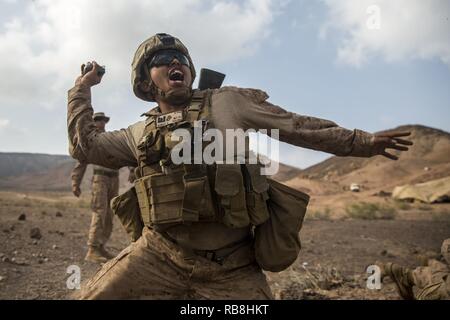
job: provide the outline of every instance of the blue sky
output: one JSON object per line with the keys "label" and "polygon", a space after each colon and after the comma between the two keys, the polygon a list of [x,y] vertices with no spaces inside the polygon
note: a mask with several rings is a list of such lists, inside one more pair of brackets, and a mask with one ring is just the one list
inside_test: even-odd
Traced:
{"label": "blue sky", "polygon": [[[107,74],[102,85],[93,89],[94,107],[111,115],[110,129],[119,129],[139,120],[139,115],[151,106],[132,96],[129,77],[132,56],[139,43],[152,34],[165,31],[180,37],[190,49],[197,68],[208,67],[227,73],[226,84],[264,89],[270,96],[270,101],[296,113],[330,119],[347,128],[358,128],[372,132],[407,124],[421,124],[450,131],[450,49],[449,2],[436,0],[424,1],[417,0],[375,1],[354,0],[292,1],[218,1],[208,2],[199,0],[147,1],[132,0],[127,6],[116,1],[81,1],[63,2],[46,0],[26,1],[0,0],[0,71],[3,76],[0,82],[0,151],[37,152],[67,154],[67,139],[65,117],[66,94],[83,61],[94,58],[107,66]],[[282,145],[281,160],[290,164],[305,167],[326,158],[325,154]],[[379,29],[368,29],[367,20],[379,17]],[[379,9],[379,16],[366,10],[374,3]],[[152,12],[161,12],[159,17],[149,17]]]}

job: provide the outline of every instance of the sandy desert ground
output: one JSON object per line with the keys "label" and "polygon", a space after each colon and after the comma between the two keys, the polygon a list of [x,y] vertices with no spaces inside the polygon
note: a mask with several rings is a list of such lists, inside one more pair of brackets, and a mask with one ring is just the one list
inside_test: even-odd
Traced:
{"label": "sandy desert ground", "polygon": [[[317,214],[315,209],[310,209],[301,234],[303,248],[297,262],[287,270],[277,274],[266,273],[276,299],[399,299],[392,282],[385,280],[381,290],[370,290],[366,288],[366,267],[377,260],[392,261],[410,266],[419,265],[428,258],[437,256],[442,240],[450,235],[450,204],[432,205],[412,205],[396,211],[395,216],[388,219],[351,219],[342,215],[334,219],[332,214]],[[68,289],[66,283],[68,277],[67,268],[74,264],[81,268],[82,280],[87,280],[100,266],[83,261],[86,250],[86,239],[90,220],[89,195],[85,195],[79,200],[67,193],[34,193],[0,192],[0,299],[70,299],[73,291]],[[128,245],[128,238],[116,218],[113,236],[108,246],[115,254]]]}

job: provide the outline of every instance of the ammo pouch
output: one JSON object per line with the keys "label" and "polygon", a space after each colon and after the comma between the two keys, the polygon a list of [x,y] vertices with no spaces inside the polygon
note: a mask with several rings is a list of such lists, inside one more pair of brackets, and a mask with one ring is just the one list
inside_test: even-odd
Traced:
{"label": "ammo pouch", "polygon": [[216,167],[215,189],[222,211],[222,222],[227,226],[231,228],[240,228],[248,226],[250,223],[246,205],[246,201],[243,178],[240,164],[221,164]]}
{"label": "ammo pouch", "polygon": [[267,200],[269,199],[268,189],[269,191],[269,184],[266,176],[260,175],[260,171],[261,167],[258,165],[250,164],[241,167],[245,176],[246,198],[248,214],[250,222],[253,226],[257,226],[263,223],[269,219],[269,212],[267,204]]}
{"label": "ammo pouch", "polygon": [[252,225],[256,226],[266,221],[269,217],[269,213],[266,202],[269,198],[268,193],[269,186],[266,176],[259,175],[260,166],[256,165],[221,164],[216,167],[215,189],[222,209],[222,223],[231,228],[240,228]]}
{"label": "ammo pouch", "polygon": [[207,176],[195,171],[191,172],[186,172],[180,170],[169,174],[159,173],[141,178],[135,181],[135,186],[143,223],[150,226],[170,226],[176,224],[194,222],[211,219],[215,216],[212,204],[210,188]]}
{"label": "ammo pouch", "polygon": [[298,256],[301,246],[299,235],[303,222],[309,200],[309,196],[302,192],[298,191],[269,178],[269,200],[267,201],[270,214],[270,219],[255,228],[255,252],[256,260],[263,270],[274,272],[279,272],[289,267],[295,261]]}
{"label": "ammo pouch", "polygon": [[112,199],[111,204],[111,208],[114,213],[118,217],[132,241],[138,240],[141,236],[144,225],[141,218],[140,211],[137,199],[136,192],[134,186],[124,193]]}

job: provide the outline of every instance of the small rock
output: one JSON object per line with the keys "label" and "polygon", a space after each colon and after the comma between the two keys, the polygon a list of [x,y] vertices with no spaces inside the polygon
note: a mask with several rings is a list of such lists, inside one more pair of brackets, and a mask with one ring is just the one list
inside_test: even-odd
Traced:
{"label": "small rock", "polygon": [[6,233],[10,233],[10,230],[8,229],[3,229],[3,232]]}
{"label": "small rock", "polygon": [[5,256],[3,257],[2,258],[2,262],[10,262],[10,261],[9,257]]}
{"label": "small rock", "polygon": [[38,259],[38,263],[41,264],[44,262],[44,259],[40,259],[42,258]]}
{"label": "small rock", "polygon": [[19,221],[25,221],[26,219],[26,214],[22,213],[18,218]]}
{"label": "small rock", "polygon": [[39,243],[39,241],[37,240],[33,240],[32,244],[34,245],[38,245]]}
{"label": "small rock", "polygon": [[8,229],[11,231],[15,231],[15,226],[14,225],[10,225],[12,226]]}
{"label": "small rock", "polygon": [[388,253],[388,251],[384,249],[385,250],[383,250],[379,253],[383,256],[386,256]]}
{"label": "small rock", "polygon": [[13,250],[13,255],[17,255],[18,253],[18,251],[16,249],[14,252]]}
{"label": "small rock", "polygon": [[62,213],[58,211],[57,213],[56,211],[56,217],[63,217]]}
{"label": "small rock", "polygon": [[42,238],[42,236],[41,232],[39,228],[32,228],[30,231],[30,236],[32,239],[36,239],[38,240]]}
{"label": "small rock", "polygon": [[58,249],[57,245],[54,244],[52,247],[53,251],[54,250]]}
{"label": "small rock", "polygon": [[6,277],[2,276],[0,276],[0,282],[6,279]]}
{"label": "small rock", "polygon": [[24,259],[22,259],[13,257],[11,260],[11,262],[17,265],[22,266],[27,266],[30,264]]}
{"label": "small rock", "polygon": [[49,260],[50,259],[46,257],[45,259],[44,257],[44,262],[48,262]]}

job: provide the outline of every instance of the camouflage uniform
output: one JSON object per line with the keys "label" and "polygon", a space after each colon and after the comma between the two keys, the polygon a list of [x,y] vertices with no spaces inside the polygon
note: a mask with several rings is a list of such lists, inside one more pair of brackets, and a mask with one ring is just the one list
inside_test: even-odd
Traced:
{"label": "camouflage uniform", "polygon": [[[110,203],[111,199],[117,196],[119,188],[118,171],[95,165],[93,169],[92,188],[92,198],[91,202],[92,216],[88,239],[88,247],[103,247],[109,239],[111,235],[113,224],[113,214],[110,207]],[[86,163],[79,162],[74,168],[72,172],[72,186],[79,188],[87,167]]]}
{"label": "camouflage uniform", "polygon": [[443,257],[443,262],[433,259],[429,259],[427,266],[418,267],[413,270],[391,263],[383,265],[384,274],[390,276],[396,285],[400,295],[405,299],[430,300],[450,300],[450,239],[446,239],[442,244],[441,253]]}
{"label": "camouflage uniform", "polygon": [[[251,226],[232,228],[218,222],[195,222],[175,226],[163,232],[153,229],[152,224],[146,224],[141,237],[104,266],[86,285],[81,294],[81,298],[87,299],[116,298],[143,298],[156,299],[160,298],[243,299],[266,299],[272,297],[268,285],[260,267],[256,262],[251,239]],[[294,145],[344,156],[356,156],[367,157],[372,156],[373,135],[360,130],[350,130],[340,127],[331,121],[299,115],[285,110],[267,101],[268,95],[261,90],[230,87],[209,91],[209,123],[219,130],[232,129],[265,129],[280,128],[280,140]],[[68,91],[68,127],[71,155],[79,160],[114,168],[126,166],[140,167],[140,148],[148,122],[141,121],[119,131],[100,133],[94,130],[92,124],[91,89],[81,84]],[[161,114],[158,108],[148,114],[150,118]],[[225,260],[217,261],[216,256],[225,256]]]}

